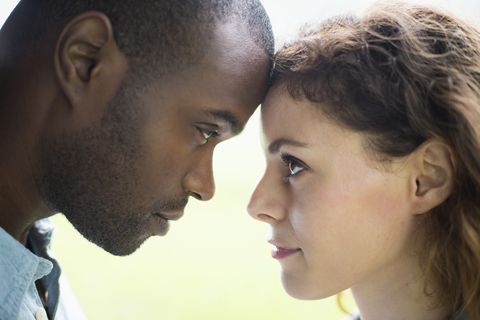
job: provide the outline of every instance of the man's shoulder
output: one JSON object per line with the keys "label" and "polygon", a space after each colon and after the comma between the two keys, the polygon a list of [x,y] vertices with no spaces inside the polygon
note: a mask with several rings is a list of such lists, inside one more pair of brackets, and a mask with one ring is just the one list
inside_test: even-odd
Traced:
{"label": "man's shoulder", "polygon": [[52,268],[52,264],[48,261],[40,258],[33,254],[9,234],[2,228],[0,228],[0,319],[17,319],[18,314],[24,305],[24,301],[27,296],[28,289],[32,286],[34,279],[42,277],[50,272]]}
{"label": "man's shoulder", "polygon": [[62,271],[60,265],[52,251],[52,246],[53,234],[56,227],[49,218],[36,221],[31,231],[28,236],[33,251],[36,255],[49,261],[53,264],[53,268],[51,272],[42,279],[43,285],[48,288],[49,294],[47,300],[50,312],[55,316],[55,319],[70,320],[85,320],[87,319],[75,296],[65,275]]}

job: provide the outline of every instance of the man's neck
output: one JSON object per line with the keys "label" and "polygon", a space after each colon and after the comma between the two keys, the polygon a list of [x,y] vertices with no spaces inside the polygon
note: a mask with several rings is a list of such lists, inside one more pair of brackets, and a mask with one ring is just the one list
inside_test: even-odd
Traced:
{"label": "man's neck", "polygon": [[27,241],[28,235],[33,225],[32,223],[20,236],[18,240],[20,243],[26,247],[27,245]]}
{"label": "man's neck", "polygon": [[[21,119],[8,112],[0,113],[0,226],[13,237],[21,242],[20,238],[35,221],[52,215],[53,213],[45,204],[38,191],[35,176],[37,160],[34,147],[35,138],[26,133],[22,134],[21,132],[28,132],[28,126],[30,122]],[[5,106],[6,109],[15,109],[16,106]],[[0,105],[3,100],[0,97]]]}
{"label": "man's neck", "polygon": [[26,239],[29,231],[35,221],[48,217],[54,214],[41,198],[33,192],[26,189],[22,192],[18,190],[17,191],[15,186],[10,186],[3,181],[0,184],[0,227],[2,228],[14,238],[24,245],[26,244]]}

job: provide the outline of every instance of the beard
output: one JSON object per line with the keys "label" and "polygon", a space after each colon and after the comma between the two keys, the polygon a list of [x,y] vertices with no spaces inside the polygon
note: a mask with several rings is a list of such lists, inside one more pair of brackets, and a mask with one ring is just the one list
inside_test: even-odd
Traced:
{"label": "beard", "polygon": [[189,198],[186,194],[173,197],[164,197],[148,207],[144,203],[153,203],[142,186],[142,177],[139,170],[145,162],[146,153],[142,148],[142,129],[146,117],[141,97],[144,90],[134,78],[126,76],[115,96],[108,105],[107,112],[97,124],[72,133],[64,133],[49,144],[43,151],[36,182],[42,197],[51,210],[63,213],[70,222],[85,238],[113,254],[124,256],[133,253],[152,234],[148,234],[148,224],[152,214],[161,212],[183,210]]}

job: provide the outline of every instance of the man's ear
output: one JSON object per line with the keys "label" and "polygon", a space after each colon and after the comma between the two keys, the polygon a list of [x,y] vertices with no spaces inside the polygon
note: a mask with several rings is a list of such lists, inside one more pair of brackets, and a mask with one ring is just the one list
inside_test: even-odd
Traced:
{"label": "man's ear", "polygon": [[415,206],[415,214],[421,214],[427,212],[445,201],[451,193],[455,180],[456,157],[454,149],[442,139],[433,138],[425,142],[413,152],[417,154],[414,158],[414,176],[416,187],[415,194],[413,195]]}
{"label": "man's ear", "polygon": [[[72,106],[76,106],[84,100],[89,93],[88,90],[98,83],[104,85],[109,83],[100,77],[112,75],[126,69],[127,64],[125,56],[121,53],[116,45],[110,20],[103,13],[95,11],[89,11],[81,14],[72,19],[64,28],[58,39],[55,51],[54,61],[56,74],[61,87]],[[109,89],[104,88],[106,92]]]}

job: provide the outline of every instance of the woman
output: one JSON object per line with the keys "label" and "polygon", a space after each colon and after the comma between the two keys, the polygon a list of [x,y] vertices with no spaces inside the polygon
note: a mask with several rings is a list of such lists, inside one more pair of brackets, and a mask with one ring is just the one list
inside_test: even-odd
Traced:
{"label": "woman", "polygon": [[252,194],[248,207],[251,217],[271,224],[270,241],[273,245],[272,256],[280,261],[283,287],[291,296],[301,299],[321,299],[351,288],[362,320],[414,319],[480,319],[480,55],[480,32],[466,22],[440,10],[411,4],[388,2],[371,7],[362,17],[337,17],[304,32],[277,52],[271,88],[262,107],[262,120],[267,162],[266,172]]}

